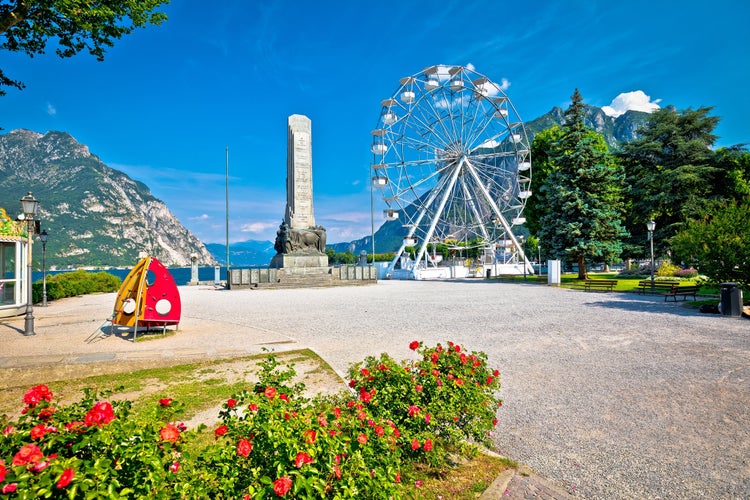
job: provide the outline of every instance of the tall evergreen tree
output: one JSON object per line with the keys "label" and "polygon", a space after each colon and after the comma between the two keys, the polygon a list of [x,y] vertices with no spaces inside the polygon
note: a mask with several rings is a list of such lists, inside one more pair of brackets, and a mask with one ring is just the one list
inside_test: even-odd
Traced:
{"label": "tall evergreen tree", "polygon": [[545,213],[540,219],[541,225],[539,232],[540,243],[546,254],[552,257],[577,262],[579,279],[585,278],[587,273],[586,263],[588,259],[610,260],[618,256],[621,250],[621,240],[628,235],[622,224],[623,206],[624,173],[621,166],[608,151],[608,146],[601,135],[586,127],[584,123],[585,107],[581,93],[576,88],[570,106],[565,112],[565,120],[559,140],[552,144],[549,153],[550,172],[546,183],[541,189],[546,204]]}
{"label": "tall evergreen tree", "polygon": [[712,147],[716,139],[713,131],[719,119],[708,115],[712,108],[702,107],[696,110],[690,109],[678,112],[673,106],[653,112],[646,126],[638,130],[640,137],[630,143],[623,145],[618,155],[625,168],[631,201],[627,219],[628,228],[637,243],[646,241],[646,222],[652,218],[656,223],[655,244],[660,253],[664,251],[671,237],[690,219],[701,219],[710,209],[711,204],[721,197],[717,182],[720,169],[716,167],[715,156]]}

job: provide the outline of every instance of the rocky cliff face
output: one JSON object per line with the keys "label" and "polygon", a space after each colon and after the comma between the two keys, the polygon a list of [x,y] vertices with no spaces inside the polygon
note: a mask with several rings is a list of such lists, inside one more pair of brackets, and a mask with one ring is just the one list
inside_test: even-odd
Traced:
{"label": "rocky cliff face", "polygon": [[[213,265],[215,260],[202,243],[179,222],[162,201],[153,196],[147,186],[106,165],[86,147],[65,132],[50,132],[42,134],[25,130],[16,130],[0,136],[0,205],[12,214],[20,210],[19,199],[30,190],[40,202],[39,211],[40,226],[51,234],[47,248],[48,268],[66,268],[134,265],[142,253],[154,256],[167,266],[189,266],[191,254],[198,255],[200,264]],[[42,251],[38,243],[34,249],[35,253]]]}
{"label": "rocky cliff face", "polygon": [[[649,113],[638,111],[628,111],[616,117],[607,116],[601,108],[593,106],[586,106],[586,115],[584,121],[588,127],[603,135],[610,148],[615,148],[621,143],[631,142],[638,136],[636,132],[639,128],[645,125],[649,117]],[[562,125],[564,121],[563,109],[555,107],[545,114],[524,124],[531,142],[536,134],[555,125]]]}

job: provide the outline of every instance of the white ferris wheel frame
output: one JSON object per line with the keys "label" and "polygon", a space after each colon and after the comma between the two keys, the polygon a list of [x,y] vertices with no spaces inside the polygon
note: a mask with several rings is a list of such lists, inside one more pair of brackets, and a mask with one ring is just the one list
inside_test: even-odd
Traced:
{"label": "white ferris wheel frame", "polygon": [[[400,85],[392,97],[383,101],[377,128],[372,131],[374,160],[371,166],[373,187],[389,189],[392,196],[383,198],[390,209],[384,211],[392,219],[398,216],[398,209],[414,204],[419,207],[406,226],[409,230],[387,271],[389,276],[408,245],[414,243],[415,234],[420,228],[425,217],[429,220],[429,229],[420,231],[422,240],[411,271],[416,275],[439,223],[449,226],[444,212],[454,197],[462,198],[464,211],[472,220],[472,227],[461,228],[465,235],[472,232],[492,248],[494,241],[487,228],[489,221],[502,228],[503,239],[509,239],[515,252],[523,260],[524,270],[533,275],[533,269],[511,227],[526,221],[521,215],[530,192],[531,170],[529,142],[522,120],[510,121],[509,115],[519,116],[503,89],[472,69],[459,66],[432,66],[419,73],[400,80]],[[499,193],[504,192],[502,209],[498,203]],[[509,224],[507,214],[514,215]]]}

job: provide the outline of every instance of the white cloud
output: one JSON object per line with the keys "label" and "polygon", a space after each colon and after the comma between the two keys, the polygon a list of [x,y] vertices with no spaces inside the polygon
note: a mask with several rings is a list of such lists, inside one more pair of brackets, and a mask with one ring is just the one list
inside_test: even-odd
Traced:
{"label": "white cloud", "polygon": [[640,90],[619,94],[612,102],[609,106],[602,107],[602,109],[607,116],[615,117],[619,116],[630,110],[641,111],[650,113],[660,108],[659,104],[662,99],[657,99],[652,102],[650,97]]}
{"label": "white cloud", "polygon": [[271,228],[275,228],[277,224],[273,223],[259,222],[253,222],[251,223],[243,224],[240,229],[241,232],[257,233],[261,233]]}
{"label": "white cloud", "polygon": [[193,220],[195,221],[202,220],[206,220],[210,219],[210,217],[209,215],[204,213],[199,216],[195,217],[190,217],[189,220]]}
{"label": "white cloud", "polygon": [[56,109],[51,103],[47,103],[46,109],[46,113],[51,116],[55,116],[57,114],[57,110]]}

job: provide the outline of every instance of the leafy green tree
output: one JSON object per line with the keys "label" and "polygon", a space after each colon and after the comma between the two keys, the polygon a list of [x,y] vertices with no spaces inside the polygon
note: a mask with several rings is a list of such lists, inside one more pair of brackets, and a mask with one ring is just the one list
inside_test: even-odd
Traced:
{"label": "leafy green tree", "polygon": [[[114,41],[138,28],[151,24],[157,25],[166,20],[166,14],[154,10],[159,6],[168,2],[168,0],[0,0],[0,49],[16,52],[23,52],[31,57],[44,53],[48,42],[53,39],[57,47],[55,53],[62,58],[72,57],[85,49],[100,61],[104,59],[105,50],[114,45]],[[24,88],[23,83],[8,77],[0,68],[0,95],[5,95],[4,87]]]}
{"label": "leafy green tree", "polygon": [[628,235],[622,224],[623,208],[624,173],[621,166],[609,152],[607,144],[601,135],[586,127],[584,123],[585,107],[580,92],[576,88],[570,106],[565,112],[565,119],[559,140],[552,143],[549,152],[550,174],[541,189],[545,202],[545,214],[541,217],[538,235],[545,254],[555,258],[578,262],[579,280],[586,277],[586,259],[613,259],[621,252],[621,240]]}
{"label": "leafy green tree", "polygon": [[750,152],[742,145],[737,145],[727,148],[721,148],[717,150],[714,156],[715,165],[719,169],[716,187],[719,195],[726,199],[740,201],[750,196]]}
{"label": "leafy green tree", "polygon": [[528,200],[523,213],[526,218],[525,226],[531,234],[538,234],[541,226],[541,218],[546,212],[546,203],[545,194],[541,189],[546,183],[551,172],[555,169],[555,165],[550,161],[550,153],[553,149],[553,145],[559,141],[563,133],[561,128],[556,125],[538,133],[533,140],[531,148],[531,157],[533,161],[533,173],[530,190],[535,194]]}
{"label": "leafy green tree", "polygon": [[750,196],[741,202],[733,201],[720,207],[698,220],[689,221],[675,236],[672,240],[675,256],[686,263],[693,265],[702,273],[714,281],[734,281],[745,287],[750,286],[750,204]]}
{"label": "leafy green tree", "polygon": [[618,155],[625,168],[630,192],[630,203],[627,220],[627,226],[637,246],[646,240],[646,222],[652,218],[656,223],[655,242],[658,253],[663,253],[669,241],[688,219],[700,219],[706,214],[712,201],[718,198],[717,182],[720,169],[716,167],[712,147],[717,137],[712,133],[720,119],[708,115],[712,108],[704,107],[694,110],[678,111],[671,106],[652,113],[646,126],[638,131],[640,137],[630,143],[623,145]]}

